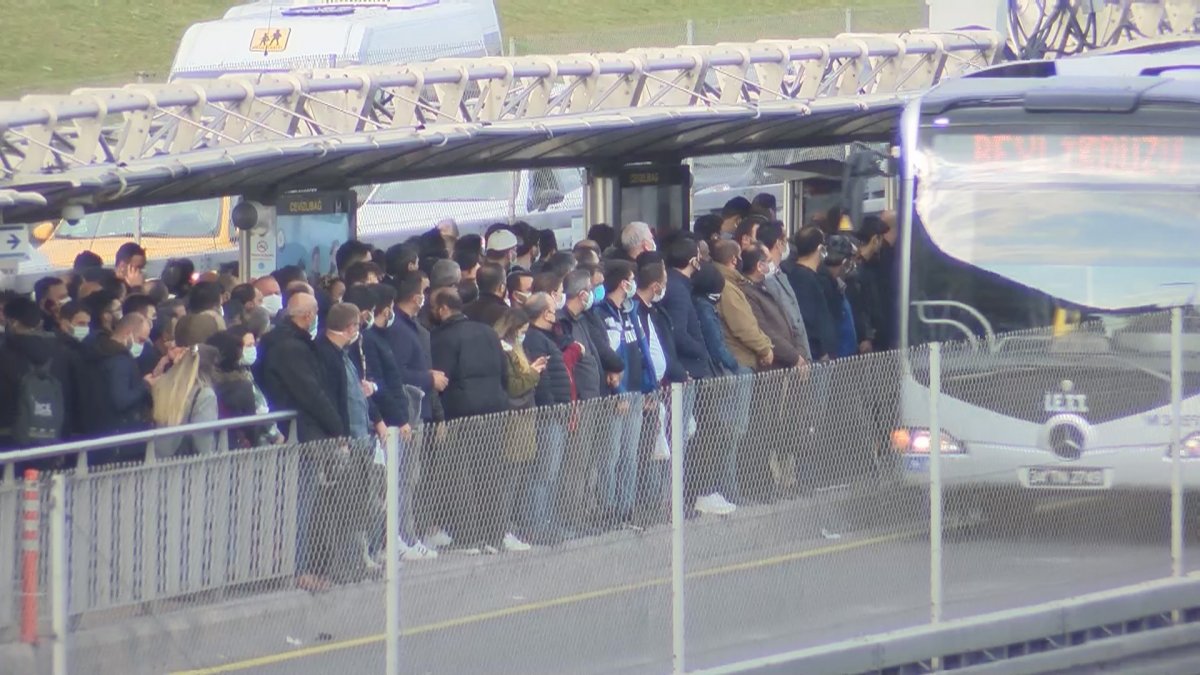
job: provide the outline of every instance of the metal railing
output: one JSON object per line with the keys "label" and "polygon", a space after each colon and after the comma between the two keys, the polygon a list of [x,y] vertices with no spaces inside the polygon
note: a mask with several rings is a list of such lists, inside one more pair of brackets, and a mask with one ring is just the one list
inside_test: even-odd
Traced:
{"label": "metal railing", "polygon": [[[1045,347],[1045,366],[1013,370],[1020,379],[1001,386],[950,375],[996,360],[964,343],[861,356],[800,368],[696,381],[662,390],[458,419],[372,450],[373,440],[342,439],[220,453],[81,475],[63,472],[44,485],[40,584],[57,626],[37,631],[65,670],[72,653],[116,672],[203,672],[330,657],[313,667],[363,672],[471,672],[485,663],[501,672],[560,673],[621,669],[674,673],[755,669],[746,654],[787,653],[777,662],[860,663],[874,653],[908,664],[960,656],[952,647],[970,647],[972,659],[1022,658],[1019,649],[994,650],[992,628],[950,645],[951,637],[989,620],[1020,627],[1023,641],[1074,598],[1103,592],[1117,598],[1130,621],[1166,611],[1168,623],[1191,621],[1191,606],[1139,608],[1138,593],[1156,594],[1198,569],[1185,505],[1200,484],[1194,453],[1184,457],[1180,420],[1198,414],[1193,364],[1183,362],[1182,313],[1174,312],[1169,388],[1134,364],[1117,373],[1088,366]],[[1092,394],[1095,411],[1141,426],[1145,402],[1171,412],[1170,425],[1142,429],[1128,438],[1089,439],[1082,463],[1059,457],[1061,439],[1007,441],[996,423],[973,424],[961,405],[984,395],[1002,406],[1031,395],[1040,405],[1045,377]],[[431,560],[411,545],[434,529],[446,530],[453,554]],[[1050,466],[1065,475],[1064,486],[1095,488],[1065,493],[1036,489]],[[308,595],[293,591],[305,576],[326,578],[337,592]],[[0,487],[0,517],[14,522],[20,501]],[[103,622],[132,627],[102,641]],[[1104,398],[1112,381],[1122,388],[1121,398]],[[1011,465],[979,463],[987,458],[1016,458]],[[1114,472],[1131,491],[1111,490]],[[1107,629],[1074,621],[1072,630]]]}

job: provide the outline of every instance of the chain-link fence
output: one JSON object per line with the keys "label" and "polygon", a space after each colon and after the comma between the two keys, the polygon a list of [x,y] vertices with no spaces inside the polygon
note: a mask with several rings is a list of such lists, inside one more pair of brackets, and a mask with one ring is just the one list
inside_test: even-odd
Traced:
{"label": "chain-link fence", "polygon": [[897,32],[926,27],[928,23],[928,10],[925,0],[906,0],[880,6],[807,9],[788,14],[746,15],[728,18],[684,20],[666,23],[645,23],[631,22],[618,28],[593,30],[586,32],[566,32],[509,38],[509,55],[552,54],[623,50],[642,47],[670,47],[780,38],[826,37],[851,32]]}
{"label": "chain-link fence", "polygon": [[[549,362],[541,377],[509,382],[510,411],[418,428],[410,441],[318,441],[60,475],[41,487],[36,634],[44,646],[64,646],[70,672],[385,672],[389,662],[403,672],[662,672],[715,666],[746,658],[1009,609],[1180,575],[1197,568],[1194,512],[1172,508],[1173,471],[1178,468],[1180,504],[1194,510],[1196,473],[1199,376],[1193,326],[1174,339],[1158,315],[1108,325],[997,335],[761,373],[695,381],[666,390],[565,403],[574,385],[563,361]],[[14,642],[25,622],[20,557],[0,559],[0,638]],[[0,485],[0,537],[18,538],[20,489]],[[395,598],[394,642],[388,646],[388,608]],[[1120,359],[1099,347],[1099,340],[1124,346]],[[399,559],[395,577],[385,576],[389,554]],[[487,396],[483,382],[470,395]]]}

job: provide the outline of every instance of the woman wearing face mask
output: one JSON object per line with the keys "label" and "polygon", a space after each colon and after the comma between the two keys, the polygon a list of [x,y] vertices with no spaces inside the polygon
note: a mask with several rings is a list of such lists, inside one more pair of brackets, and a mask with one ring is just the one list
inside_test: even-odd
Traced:
{"label": "woman wearing face mask", "polygon": [[[218,355],[213,376],[213,388],[217,398],[219,419],[228,419],[267,414],[270,410],[265,398],[253,380],[250,370],[257,361],[257,342],[247,326],[242,325],[213,335],[208,339],[207,344],[217,350]],[[282,434],[272,424],[230,430],[229,448],[244,448],[259,447],[282,441]]]}
{"label": "woman wearing face mask", "polygon": [[[174,365],[168,373],[154,383],[152,388],[153,400],[153,421],[159,428],[216,421],[219,417],[218,403],[213,383],[218,353],[216,349],[205,344],[192,346]],[[156,455],[161,458],[195,455],[208,455],[216,452],[216,433],[208,432],[164,439],[155,445]]]}
{"label": "woman wearing face mask", "polygon": [[[548,363],[548,357],[543,356],[530,363],[523,346],[529,327],[529,317],[522,309],[507,309],[494,326],[507,359],[507,391],[513,411],[528,410],[534,407],[536,390]],[[536,433],[534,417],[527,413],[516,413],[508,417],[504,449],[504,468],[502,478],[504,482],[503,517],[505,526],[504,548],[509,551],[523,551],[531,548],[516,536],[518,486],[536,454]]]}

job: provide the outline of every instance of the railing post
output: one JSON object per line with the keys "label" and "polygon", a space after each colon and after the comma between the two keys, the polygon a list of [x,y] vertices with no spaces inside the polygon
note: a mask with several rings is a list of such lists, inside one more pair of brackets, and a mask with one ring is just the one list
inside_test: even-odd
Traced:
{"label": "railing post", "polygon": [[1183,322],[1182,309],[1177,307],[1171,311],[1171,355],[1170,359],[1171,377],[1171,451],[1172,455],[1171,468],[1171,544],[1173,577],[1184,577],[1184,501],[1182,471],[1182,387],[1183,379],[1182,346]]}
{"label": "railing post", "polygon": [[24,473],[24,482],[22,494],[21,578],[22,605],[20,631],[20,642],[32,645],[37,643],[38,609],[38,571],[40,508],[40,499],[38,481],[38,471],[28,468]]}
{"label": "railing post", "polygon": [[67,660],[67,642],[69,637],[68,620],[68,538],[67,534],[66,487],[67,476],[57,473],[52,479],[49,525],[50,584],[50,603],[53,641],[52,654],[52,675],[66,675],[69,671]]}
{"label": "railing post", "polygon": [[671,386],[671,456],[672,558],[672,625],[673,675],[683,675],[685,671],[685,626],[684,503],[684,458],[685,448],[683,410],[683,385],[676,383]]}
{"label": "railing post", "polygon": [[850,6],[845,9],[845,15],[844,32],[849,33],[853,32],[853,10]]}
{"label": "railing post", "polygon": [[386,479],[386,531],[385,535],[386,575],[385,601],[386,675],[400,675],[400,600],[399,547],[401,527],[400,518],[400,502],[402,491],[400,484],[400,463],[402,459],[402,442],[398,428],[389,428],[386,446],[385,471]]}
{"label": "railing post", "polygon": [[687,19],[685,26],[685,45],[695,45],[696,41],[695,32],[695,22],[691,19]]}
{"label": "railing post", "polygon": [[943,587],[942,564],[943,504],[941,467],[942,451],[942,437],[939,415],[939,402],[941,391],[941,343],[934,343],[930,345],[929,364],[930,397],[929,406],[930,460],[930,583],[931,623],[936,624],[942,620]]}

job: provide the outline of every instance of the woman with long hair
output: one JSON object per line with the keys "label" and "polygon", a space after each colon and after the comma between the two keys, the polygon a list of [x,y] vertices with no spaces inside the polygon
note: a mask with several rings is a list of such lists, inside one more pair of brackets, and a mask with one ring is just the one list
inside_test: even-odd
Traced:
{"label": "woman with long hair", "polygon": [[505,493],[503,515],[506,527],[504,548],[509,551],[529,550],[529,545],[523,542],[514,534],[519,483],[536,454],[536,433],[534,415],[525,411],[533,408],[535,391],[548,362],[544,357],[530,364],[522,345],[530,323],[528,315],[522,309],[510,308],[503,313],[494,326],[507,359],[508,394],[513,412],[509,414],[504,450],[505,459],[503,480]]}
{"label": "woman with long hair", "polygon": [[[196,345],[188,349],[152,387],[154,424],[159,428],[215,421],[219,418],[216,396],[212,386],[214,370],[217,359],[217,350],[207,345]],[[216,434],[209,432],[170,438],[156,444],[156,455],[161,458],[198,454],[205,455],[214,453],[216,449]]]}
{"label": "woman with long hair", "polygon": [[[213,377],[213,387],[217,398],[219,418],[226,419],[267,414],[270,410],[265,398],[253,380],[250,370],[257,361],[257,340],[249,325],[240,325],[228,330],[215,334],[208,339],[207,344],[217,350],[218,354]],[[282,440],[282,435],[272,424],[230,430],[230,448],[250,448],[273,444]]]}

